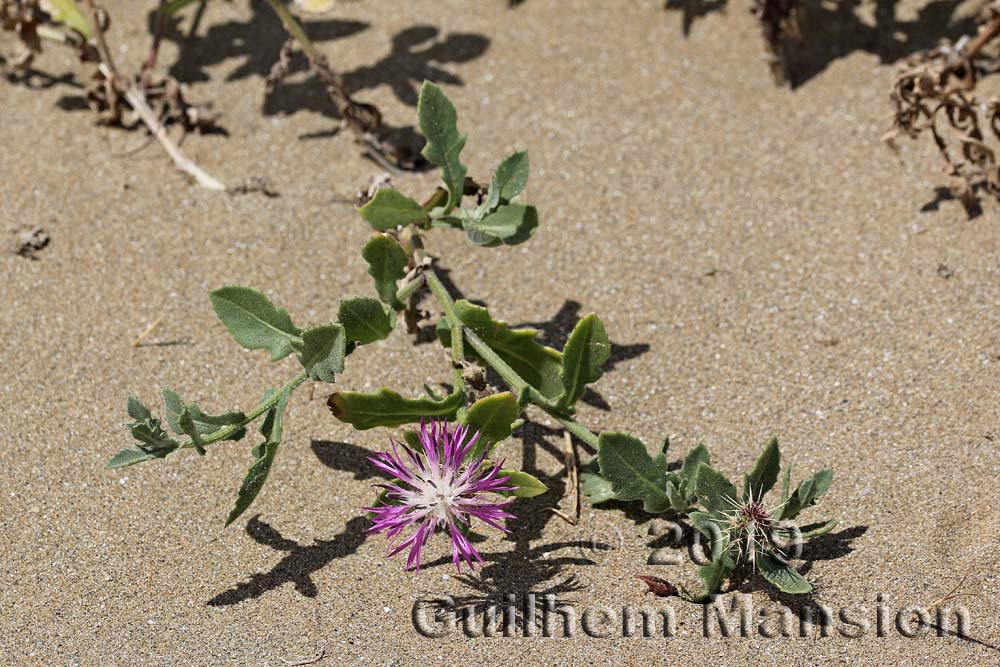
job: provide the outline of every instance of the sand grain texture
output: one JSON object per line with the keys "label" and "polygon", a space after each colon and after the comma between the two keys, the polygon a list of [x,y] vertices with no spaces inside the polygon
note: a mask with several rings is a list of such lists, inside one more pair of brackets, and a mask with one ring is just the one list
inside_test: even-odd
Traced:
{"label": "sand grain texture", "polygon": [[[0,80],[0,218],[6,226],[42,226],[53,238],[37,260],[0,256],[0,435],[0,662],[7,664],[270,664],[325,652],[322,664],[827,664],[998,665],[1000,309],[1000,210],[993,204],[971,221],[953,200],[921,213],[944,180],[929,141],[905,146],[902,166],[878,141],[887,121],[891,67],[862,49],[834,60],[794,91],[774,87],[760,54],[757,28],[741,4],[698,20],[684,39],[679,16],[652,2],[527,1],[513,12],[502,2],[367,1],[337,4],[336,23],[317,21],[323,51],[396,126],[413,123],[416,85],[437,66],[465,82],[444,86],[457,105],[471,174],[488,174],[499,155],[527,147],[533,164],[527,199],[540,207],[541,227],[532,242],[511,249],[477,250],[456,233],[429,240],[456,284],[513,323],[546,323],[549,341],[561,345],[574,318],[595,310],[621,350],[597,388],[612,411],[586,407],[580,416],[597,430],[628,430],[652,444],[669,435],[674,458],[701,441],[731,477],[746,469],[771,434],[800,475],[830,464],[836,473],[832,491],[802,519],[841,521],[808,571],[823,604],[873,609],[879,592],[896,608],[930,603],[972,568],[971,631],[992,647],[953,638],[703,638],[696,607],[650,597],[633,575],[652,574],[692,583],[694,566],[651,566],[648,516],[586,507],[578,530],[542,512],[561,492],[560,432],[543,419],[527,436],[545,440],[524,462],[552,478],[551,494],[518,507],[525,518],[506,541],[490,534],[483,573],[502,592],[542,591],[569,583],[577,605],[671,605],[682,622],[677,639],[607,638],[421,638],[410,625],[411,605],[423,593],[474,594],[445,563],[408,576],[400,559],[383,560],[384,538],[365,538],[359,511],[377,480],[364,455],[386,443],[384,430],[354,433],[302,390],[291,401],[274,476],[246,517],[224,531],[221,526],[250,459],[245,447],[231,443],[112,473],[101,466],[126,443],[124,401],[130,391],[153,403],[164,385],[212,410],[244,407],[295,371],[238,348],[212,314],[206,291],[229,282],[263,287],[300,322],[321,323],[334,315],[338,299],[371,292],[358,249],[369,233],[351,206],[342,204],[375,171],[337,127],[321,90],[298,73],[265,100],[263,79],[281,41],[262,3],[212,3],[179,77],[197,81],[191,96],[214,100],[230,136],[187,137],[183,149],[228,184],[265,175],[283,195],[228,197],[189,186],[154,144],[129,159],[113,156],[142,142],[140,135],[95,128],[90,115],[56,106],[77,90],[61,83],[38,90]],[[398,335],[352,356],[341,387],[419,392],[424,381],[448,381],[441,351]],[[121,63],[137,63],[146,43],[145,18],[118,0],[109,4]],[[394,45],[432,32],[438,30],[431,65],[391,54]],[[588,565],[578,544],[594,535],[620,546]],[[37,67],[57,75],[71,70],[67,56],[51,49]],[[433,187],[434,173],[397,178],[399,187],[418,193]],[[165,320],[139,349],[129,343],[162,313]],[[521,439],[504,446],[511,462],[522,461]],[[446,543],[438,539],[429,556],[446,556]],[[168,42],[162,62],[178,59]],[[240,22],[259,13],[253,30]]]}

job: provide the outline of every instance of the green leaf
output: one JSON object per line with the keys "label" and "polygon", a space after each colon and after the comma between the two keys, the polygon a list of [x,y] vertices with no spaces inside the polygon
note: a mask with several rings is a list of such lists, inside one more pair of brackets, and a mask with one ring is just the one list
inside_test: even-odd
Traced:
{"label": "green leaf", "polygon": [[623,501],[641,500],[645,511],[651,513],[663,512],[671,506],[666,491],[667,473],[665,456],[662,451],[655,457],[650,457],[645,446],[640,440],[621,433],[604,433],[599,436],[598,449],[598,457],[601,476],[611,482],[616,498]]}
{"label": "green leaf", "polygon": [[127,400],[127,413],[134,421],[144,421],[152,418],[151,412],[147,406],[139,399],[129,393]]}
{"label": "green leaf", "polygon": [[[561,353],[536,341],[538,331],[533,329],[510,329],[506,322],[493,320],[487,310],[461,299],[455,303],[454,311],[461,323],[477,335],[521,377],[546,397],[555,400],[563,391],[561,379]],[[445,347],[450,347],[450,329],[446,320],[442,319],[438,325],[437,333]],[[468,356],[481,361],[467,345]]]}
{"label": "green leaf", "polygon": [[785,468],[785,473],[782,478],[781,498],[780,499],[781,504],[784,505],[789,498],[790,485],[791,465],[790,465]]}
{"label": "green leaf", "polygon": [[703,444],[699,444],[688,452],[684,459],[680,473],[682,479],[689,482],[693,482],[697,473],[699,463],[710,464],[710,459],[709,452]]}
{"label": "green leaf", "polygon": [[408,259],[406,253],[396,240],[388,236],[379,234],[373,237],[367,242],[362,251],[362,256],[369,266],[368,272],[374,279],[376,291],[381,301],[397,311],[404,309],[405,305],[396,298],[397,282],[405,276]]}
{"label": "green leaf", "polygon": [[64,24],[76,31],[88,39],[92,38],[92,28],[89,21],[74,0],[48,0],[47,5],[45,9],[55,22]]}
{"label": "green leaf", "polygon": [[787,563],[782,563],[766,554],[758,554],[756,561],[760,573],[771,583],[784,593],[793,594],[804,594],[812,591],[812,587],[804,577]]}
{"label": "green leaf", "polygon": [[470,432],[479,432],[479,438],[474,448],[470,451],[469,458],[473,460],[490,451],[495,444],[510,436],[512,430],[511,426],[521,413],[515,397],[512,392],[503,392],[485,397],[475,402],[468,410],[463,421],[469,425]]}
{"label": "green leaf", "polygon": [[344,327],[339,324],[333,323],[310,328],[302,332],[302,344],[299,356],[300,362],[307,371],[312,379],[330,383],[335,382],[335,375],[343,372],[346,349],[346,339]]}
{"label": "green leaf", "polygon": [[423,418],[440,417],[453,420],[462,404],[464,396],[459,392],[452,393],[441,402],[430,399],[409,399],[390,389],[384,388],[373,394],[353,392],[340,392],[332,394],[328,400],[328,406],[336,418],[352,425],[359,430],[365,430],[381,426],[391,427],[418,422]]}
{"label": "green leaf", "polygon": [[517,487],[517,489],[512,491],[498,491],[499,495],[511,497],[528,498],[540,495],[547,491],[545,484],[532,475],[523,471],[502,469],[498,473],[498,477],[510,476],[509,484]]}
{"label": "green leaf", "polygon": [[780,454],[777,439],[773,437],[765,447],[745,481],[743,493],[744,498],[752,497],[759,500],[772,489],[777,480],[780,470]]}
{"label": "green leaf", "polygon": [[185,7],[198,1],[199,0],[170,0],[163,6],[162,10],[166,16],[171,16]]}
{"label": "green leaf", "polygon": [[415,451],[422,451],[423,446],[419,435],[414,429],[407,429],[403,431],[402,435],[405,442],[409,447]]}
{"label": "green leaf", "polygon": [[[836,520],[828,520],[830,521],[819,522],[803,526],[798,529],[798,537],[802,539],[807,539],[820,536],[828,533],[839,524]],[[794,537],[795,533],[786,529],[779,529]]]}
{"label": "green leaf", "polygon": [[136,421],[127,425],[133,438],[140,442],[140,449],[156,456],[161,457],[178,448],[180,443],[170,437],[162,427],[159,419],[152,418],[149,409],[138,399],[130,395],[127,404],[128,412]]}
{"label": "green leaf", "polygon": [[[189,431],[183,428],[181,422],[183,415],[187,412],[191,427],[197,436],[205,435],[218,430],[222,427],[237,424],[242,422],[247,418],[243,412],[236,411],[213,415],[205,413],[195,404],[186,404],[176,392],[170,389],[162,389],[162,395],[166,411],[167,422],[175,433],[192,435]],[[246,428],[240,428],[225,439],[238,441],[246,434]]]}
{"label": "green leaf", "polygon": [[699,502],[712,514],[716,515],[732,508],[732,501],[736,501],[737,495],[735,486],[720,472],[705,463],[701,462],[698,466],[695,481],[695,487]]}
{"label": "green leaf", "polygon": [[488,190],[486,205],[486,211],[493,211],[502,203],[507,203],[523,191],[529,177],[529,160],[527,151],[521,151],[513,154],[504,159],[498,167]]}
{"label": "green leaf", "polygon": [[794,492],[783,506],[776,518],[782,520],[790,520],[796,518],[802,510],[814,504],[818,498],[828,490],[832,483],[832,470],[824,469],[800,483]]}
{"label": "green leaf", "polygon": [[562,353],[562,367],[560,375],[564,391],[557,403],[558,407],[564,409],[575,404],[586,390],[586,385],[597,381],[604,374],[601,367],[610,354],[610,344],[604,328],[599,318],[594,314],[590,314],[579,321],[569,337]]}
{"label": "green leaf", "polygon": [[286,310],[277,308],[273,304],[263,293],[250,288],[239,286],[228,286],[213,291],[210,296],[215,312],[239,344],[249,350],[266,349],[270,352],[272,361],[278,360],[290,354],[301,333],[293,323]]}
{"label": "green leaf", "polygon": [[454,106],[439,88],[429,81],[425,81],[421,89],[418,104],[418,118],[421,131],[428,141],[422,152],[423,156],[442,168],[442,179],[448,191],[448,199],[444,209],[445,215],[460,204],[467,169],[458,158],[464,147],[466,139],[457,130],[457,114]]}
{"label": "green leaf", "polygon": [[703,583],[705,591],[703,595],[693,599],[691,601],[701,602],[720,591],[723,583],[732,573],[735,569],[737,563],[728,551],[723,551],[718,557],[713,559],[710,563],[699,567],[699,576]]}
{"label": "green leaf", "polygon": [[[250,506],[261,490],[271,470],[276,453],[282,437],[283,423],[283,415],[288,399],[288,394],[284,393],[275,405],[267,411],[261,428],[261,432],[265,439],[263,443],[256,445],[252,451],[256,459],[250,468],[238,492],[237,499],[234,506],[226,519],[226,527],[234,521]],[[271,390],[265,400],[272,395],[275,390]]]}
{"label": "green leaf", "polygon": [[596,505],[616,498],[612,483],[601,476],[599,472],[599,463],[597,457],[579,467],[579,478],[580,490],[590,503]]}
{"label": "green leaf", "polygon": [[480,219],[473,216],[463,218],[463,226],[470,240],[475,244],[486,247],[493,247],[501,244],[516,245],[529,239],[534,233],[538,225],[537,211],[534,206],[516,203],[503,205]]}
{"label": "green leaf", "polygon": [[160,420],[153,418],[149,408],[140,400],[130,394],[127,399],[127,412],[134,421],[126,425],[132,437],[139,443],[135,449],[124,449],[114,456],[105,467],[110,468],[119,468],[156,458],[162,458],[180,447],[180,443],[171,437],[161,426]]}
{"label": "green leaf", "polygon": [[387,311],[378,300],[365,297],[361,297],[342,301],[339,306],[338,321],[343,326],[347,341],[365,345],[385,338],[392,332],[395,322],[395,312]]}
{"label": "green leaf", "polygon": [[384,188],[377,191],[374,197],[358,210],[363,218],[374,228],[381,231],[392,230],[399,226],[403,226],[413,223],[426,224],[430,219],[427,213],[419,203],[396,190],[391,188]]}
{"label": "green leaf", "polygon": [[137,449],[123,449],[110,460],[106,465],[106,469],[116,469],[125,467],[157,458],[161,458],[148,452]]}

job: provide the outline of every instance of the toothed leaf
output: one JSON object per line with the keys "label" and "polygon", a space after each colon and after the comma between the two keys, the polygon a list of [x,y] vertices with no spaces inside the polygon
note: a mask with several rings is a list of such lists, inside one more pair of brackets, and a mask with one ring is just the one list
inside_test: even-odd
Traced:
{"label": "toothed leaf", "polygon": [[533,206],[514,203],[499,206],[495,211],[488,213],[481,218],[470,216],[463,218],[462,224],[470,240],[475,244],[486,247],[494,247],[501,244],[516,245],[529,239],[534,233],[538,225],[537,209]]}
{"label": "toothed leaf", "polygon": [[263,293],[250,288],[239,286],[228,286],[212,291],[210,298],[215,312],[239,344],[250,350],[265,349],[270,352],[272,362],[291,354],[302,332],[293,323],[286,310],[277,308]]}
{"label": "toothed leaf", "polygon": [[529,160],[527,151],[519,151],[505,158],[497,168],[487,194],[486,210],[493,211],[502,203],[507,203],[521,193],[527,183],[529,175]]}
{"label": "toothed leaf", "polygon": [[815,503],[817,499],[829,489],[832,483],[832,470],[824,469],[801,482],[782,507],[777,518],[783,520],[791,520],[797,517],[800,512]]}
{"label": "toothed leaf", "polygon": [[773,437],[765,447],[745,481],[743,494],[744,498],[752,497],[758,499],[762,498],[775,485],[780,469],[780,454],[777,439]]}
{"label": "toothed leaf", "polygon": [[261,433],[265,438],[264,442],[257,445],[251,451],[256,458],[249,470],[238,492],[236,501],[226,520],[226,527],[234,521],[252,504],[262,488],[272,467],[282,437],[284,412],[289,395],[285,392],[274,406],[268,410],[261,428]]}
{"label": "toothed leaf", "polygon": [[404,309],[405,305],[397,299],[396,294],[398,289],[397,282],[405,276],[408,259],[406,253],[396,240],[386,235],[376,235],[367,242],[362,251],[362,257],[369,264],[368,272],[373,277],[376,291],[381,301],[397,311]]}
{"label": "toothed leaf", "polygon": [[452,421],[462,404],[463,398],[461,392],[455,392],[441,401],[429,399],[409,399],[390,389],[384,388],[373,394],[353,392],[340,392],[332,394],[328,401],[328,406],[336,418],[352,425],[359,430],[365,430],[381,426],[392,427],[418,422],[423,418],[441,417]]}
{"label": "toothed leaf", "polygon": [[445,214],[460,204],[467,169],[458,158],[467,140],[457,130],[457,114],[454,106],[441,90],[433,83],[425,81],[422,86],[418,102],[418,117],[420,129],[427,141],[422,153],[424,157],[441,168],[443,181],[448,191],[448,199],[444,209]]}
{"label": "toothed leaf", "polygon": [[784,593],[793,594],[804,594],[812,591],[812,587],[804,577],[787,563],[783,563],[765,554],[759,554],[756,560],[758,569],[762,576]]}
{"label": "toothed leaf", "polygon": [[498,491],[499,495],[510,497],[528,498],[540,495],[547,491],[545,484],[530,474],[523,471],[502,469],[498,473],[497,477],[511,477],[507,484],[518,487],[512,491]]}
{"label": "toothed leaf", "polygon": [[346,341],[364,345],[386,338],[392,332],[395,322],[395,312],[387,311],[377,299],[363,297],[341,301],[338,313],[338,321],[344,329]]}
{"label": "toothed leaf", "polygon": [[343,372],[346,349],[346,339],[343,326],[339,324],[327,324],[307,329],[302,332],[302,344],[299,356],[300,362],[307,371],[312,379],[330,383],[334,383],[336,374]]}
{"label": "toothed leaf", "polygon": [[[554,399],[561,395],[563,389],[560,376],[561,368],[561,353],[536,341],[538,331],[533,329],[510,329],[506,322],[492,319],[488,311],[465,300],[455,302],[455,313],[462,324],[477,335],[518,374],[546,397]],[[446,320],[442,318],[437,327],[438,337],[446,347],[450,347],[450,328]],[[466,352],[470,358],[482,361],[466,344]]]}
{"label": "toothed leaf", "polygon": [[[218,430],[222,427],[237,424],[245,420],[246,416],[243,412],[236,411],[213,415],[203,412],[196,403],[186,404],[176,392],[170,389],[162,389],[162,397],[165,405],[167,422],[175,433],[191,435],[192,428],[198,437]],[[238,441],[246,434],[246,428],[239,428],[225,439]],[[181,423],[181,419],[186,411],[190,422],[187,431]]]}
{"label": "toothed leaf", "polygon": [[698,464],[695,480],[695,488],[699,503],[715,516],[733,507],[730,501],[736,499],[737,495],[735,486],[719,471],[702,462]]}
{"label": "toothed leaf", "polygon": [[429,216],[419,203],[396,190],[391,188],[384,188],[377,191],[373,198],[359,209],[362,218],[374,228],[380,231],[392,230],[399,226],[403,226],[413,223],[424,224],[429,222]]}
{"label": "toothed leaf", "polygon": [[511,426],[520,413],[516,399],[511,392],[504,392],[488,396],[477,401],[467,410],[463,423],[468,424],[470,434],[479,431],[479,437],[474,448],[470,451],[469,458],[475,459],[487,452],[497,443],[503,440],[511,435]]}
{"label": "toothed leaf", "polygon": [[670,507],[670,501],[666,493],[667,472],[665,455],[661,452],[654,457],[649,455],[644,444],[636,438],[620,433],[604,433],[599,437],[598,456],[601,476],[611,482],[616,498],[624,501],[642,500],[644,511],[651,513],[663,512]]}
{"label": "toothed leaf", "polygon": [[610,354],[610,344],[602,323],[595,314],[590,314],[580,320],[570,335],[562,353],[562,366],[560,375],[564,391],[556,405],[561,408],[566,408],[575,404],[585,392],[586,385],[597,381],[603,374],[602,366]]}
{"label": "toothed leaf", "polygon": [[581,493],[588,499],[590,503],[596,505],[616,498],[612,483],[600,475],[598,458],[594,458],[589,462],[580,466],[579,471],[579,481]]}

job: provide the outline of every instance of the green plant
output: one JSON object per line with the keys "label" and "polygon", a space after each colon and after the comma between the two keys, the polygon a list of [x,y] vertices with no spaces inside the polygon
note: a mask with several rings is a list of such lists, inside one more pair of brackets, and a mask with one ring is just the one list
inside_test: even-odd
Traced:
{"label": "green plant", "polygon": [[809,593],[813,587],[788,563],[789,550],[798,551],[803,540],[825,534],[835,527],[837,521],[826,521],[799,527],[793,521],[828,490],[832,482],[832,470],[824,469],[801,482],[793,491],[790,487],[791,466],[785,468],[779,502],[771,507],[765,505],[764,498],[777,482],[780,470],[780,452],[776,438],[769,441],[750,473],[744,475],[741,491],[710,463],[707,450],[701,444],[688,452],[678,473],[667,472],[666,445],[652,458],[641,441],[622,434],[602,434],[597,463],[582,473],[581,485],[585,493],[594,504],[611,500],[642,501],[645,512],[660,513],[670,510],[681,513],[709,541],[710,561],[699,568],[699,575],[704,585],[704,593],[692,594],[681,588],[676,589],[681,596],[692,601],[702,601],[719,592],[727,579],[737,583],[743,576],[757,572],[783,592],[793,594]]}
{"label": "green plant", "polygon": [[[249,410],[210,415],[169,389],[162,392],[170,434],[142,401],[128,397],[129,429],[135,445],[118,453],[107,466],[118,468],[164,457],[184,448],[203,454],[216,442],[242,440],[250,424],[262,418],[263,442],[252,449],[253,461],[226,522],[234,521],[258,495],[273,464],[281,440],[284,409],[291,394],[306,381],[333,383],[357,346],[375,344],[395,331],[398,312],[407,311],[407,321],[413,321],[418,290],[428,287],[445,315],[438,323],[438,338],[452,353],[454,384],[450,394],[441,397],[428,388],[428,397],[405,397],[388,387],[374,393],[338,391],[327,400],[334,416],[360,430],[408,425],[429,417],[458,422],[480,435],[470,457],[490,455],[495,445],[512,434],[526,405],[533,404],[555,417],[572,433],[596,446],[599,438],[573,419],[574,407],[588,384],[597,380],[611,347],[600,320],[594,314],[581,319],[561,352],[537,342],[535,329],[512,329],[483,308],[464,300],[454,301],[439,278],[436,260],[424,251],[423,234],[435,229],[460,229],[478,246],[516,245],[529,239],[539,225],[535,207],[515,201],[528,180],[528,154],[518,152],[501,161],[489,186],[483,189],[467,178],[460,156],[466,140],[458,131],[456,110],[440,89],[430,83],[424,83],[418,106],[419,124],[427,140],[423,156],[441,167],[443,185],[423,204],[389,187],[378,190],[358,212],[377,232],[361,249],[378,297],[356,297],[341,301],[335,321],[302,328],[260,291],[240,286],[225,286],[210,294],[213,309],[239,344],[250,350],[266,350],[273,362],[294,355],[300,368],[283,387],[267,390],[259,403]],[[540,481],[521,471],[504,471],[518,487],[514,495],[536,495],[546,489]],[[505,392],[486,385],[481,365],[489,366],[507,385]],[[411,442],[414,433],[408,430],[403,437]],[[474,195],[471,204],[463,206],[469,193]]]}

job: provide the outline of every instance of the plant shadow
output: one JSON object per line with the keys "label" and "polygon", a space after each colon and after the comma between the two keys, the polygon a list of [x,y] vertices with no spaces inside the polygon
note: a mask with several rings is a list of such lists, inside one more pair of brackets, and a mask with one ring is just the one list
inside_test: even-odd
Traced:
{"label": "plant shadow", "polygon": [[[180,81],[207,81],[211,78],[207,68],[233,60],[240,61],[225,77],[226,82],[255,76],[262,79],[268,76],[287,37],[279,19],[264,0],[249,0],[252,17],[249,21],[231,20],[211,25],[203,34],[188,34],[182,28],[185,18],[176,15],[166,27],[163,39],[175,42],[180,46],[178,58],[168,69]],[[485,53],[491,41],[485,36],[475,33],[452,33],[442,36],[439,27],[420,25],[402,30],[391,39],[391,51],[376,63],[345,71],[338,70],[352,94],[386,85],[402,103],[416,107],[420,85],[425,79],[452,85],[464,85],[464,80],[448,68],[476,59]],[[288,80],[296,74],[308,71],[309,65],[304,55],[297,51],[289,66],[288,76],[267,93],[263,106],[264,115],[291,114],[304,109],[335,117],[339,117],[320,81],[313,76],[298,80]],[[301,22],[312,42],[318,44],[345,39],[368,29],[370,24],[363,21],[318,18]],[[151,33],[156,21],[156,10],[147,16]]]}
{"label": "plant shadow", "polygon": [[[877,56],[881,64],[889,64],[917,51],[934,47],[944,38],[955,40],[966,34],[975,34],[975,22],[972,16],[955,17],[964,2],[960,0],[933,0],[920,7],[913,18],[900,18],[895,0],[839,0],[833,3],[822,0],[802,0],[804,18],[800,24],[801,40],[784,47],[792,88],[797,88],[827,69],[833,62],[860,51]],[[714,12],[725,12],[729,0],[666,0],[665,10],[681,12],[683,35],[688,36],[694,21]],[[863,17],[874,9],[874,24]]]}
{"label": "plant shadow", "polygon": [[226,606],[256,598],[287,583],[292,583],[296,591],[306,597],[316,597],[318,589],[312,578],[313,574],[334,560],[355,553],[367,537],[365,530],[369,520],[361,516],[350,519],[342,532],[329,540],[315,540],[311,545],[303,545],[293,540],[284,538],[279,531],[260,519],[258,514],[249,520],[245,529],[248,536],[258,543],[287,554],[266,573],[252,575],[248,581],[241,582],[234,587],[211,598],[206,604],[210,606]]}
{"label": "plant shadow", "polygon": [[[574,300],[566,300],[549,320],[538,322],[525,322],[512,325],[512,328],[531,328],[539,331],[538,341],[551,347],[561,348],[580,319],[581,304]],[[649,351],[650,345],[646,343],[622,344],[611,341],[609,357],[602,367],[605,372],[611,371],[620,363],[640,356]],[[605,398],[592,386],[588,386],[581,399],[583,403],[604,411],[608,411],[612,408]],[[436,323],[421,325],[414,341],[416,345],[436,342]],[[447,291],[456,299],[464,299],[464,295],[453,282],[447,270],[440,269],[439,276]],[[487,369],[487,377],[493,386],[502,386],[502,381],[491,369]],[[472,302],[485,307],[485,303],[473,299]]]}

